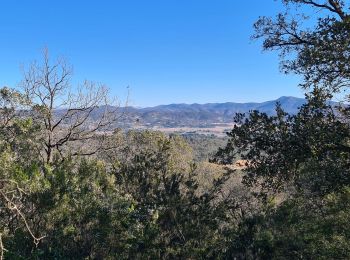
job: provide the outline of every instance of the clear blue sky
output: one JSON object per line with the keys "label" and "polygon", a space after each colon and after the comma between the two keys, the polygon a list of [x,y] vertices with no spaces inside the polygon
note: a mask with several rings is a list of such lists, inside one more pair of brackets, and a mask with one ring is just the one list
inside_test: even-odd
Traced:
{"label": "clear blue sky", "polygon": [[20,66],[40,57],[40,52],[44,47],[48,47],[52,56],[58,55],[66,57],[74,67],[74,78],[76,82],[87,79],[107,84],[111,89],[113,94],[124,98],[126,94],[126,87],[130,86],[130,105],[147,106],[172,103],[238,102],[271,100],[283,95],[304,96],[298,86],[298,79],[294,76],[281,75],[279,71],[277,53],[261,52],[261,42],[251,42],[250,36],[253,32],[252,25],[260,15],[274,15],[282,6],[274,0],[237,1],[233,0],[127,0],[93,1],[61,0],[51,1],[1,0],[0,5],[0,85],[16,86],[21,78]]}

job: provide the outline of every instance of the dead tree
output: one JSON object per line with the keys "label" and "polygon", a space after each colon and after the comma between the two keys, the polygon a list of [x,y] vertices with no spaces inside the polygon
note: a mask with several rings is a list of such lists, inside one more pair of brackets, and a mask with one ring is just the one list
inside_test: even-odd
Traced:
{"label": "dead tree", "polygon": [[67,155],[74,156],[92,155],[103,149],[107,149],[105,141],[107,135],[113,124],[117,122],[121,115],[118,110],[119,104],[116,99],[110,99],[108,90],[104,85],[88,81],[84,82],[74,89],[71,85],[72,68],[62,59],[58,59],[53,63],[50,62],[48,51],[46,49],[43,54],[43,59],[42,63],[34,62],[28,69],[24,71],[24,79],[21,85],[31,103],[32,117],[42,126],[41,137],[43,149],[42,154],[43,160],[47,163],[52,163],[55,154],[63,160]]}

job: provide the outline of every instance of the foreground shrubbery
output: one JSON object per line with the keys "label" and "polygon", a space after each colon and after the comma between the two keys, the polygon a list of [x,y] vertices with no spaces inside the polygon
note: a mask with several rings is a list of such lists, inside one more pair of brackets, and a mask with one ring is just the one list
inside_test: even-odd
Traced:
{"label": "foreground shrubbery", "polygon": [[[34,120],[17,118],[10,124],[2,126],[1,161],[1,211],[3,254],[9,258],[67,259],[146,258],[152,259],[177,258],[265,259],[296,258],[346,258],[350,257],[349,246],[349,178],[348,168],[350,155],[347,146],[350,133],[347,123],[336,115],[333,107],[326,104],[327,97],[315,91],[296,116],[287,115],[277,106],[277,116],[270,117],[255,111],[247,118],[238,116],[236,120],[243,120],[230,132],[228,146],[219,150],[213,161],[221,164],[230,163],[238,156],[247,161],[247,166],[238,172],[229,167],[226,171],[208,164],[196,165],[190,148],[182,138],[175,136],[170,137],[158,132],[115,132],[108,141],[115,143],[115,147],[91,156],[76,157],[57,155],[49,165],[39,155],[40,140],[35,139],[34,131],[41,131]],[[16,138],[10,138],[15,132]]]}
{"label": "foreground shrubbery", "polygon": [[[43,67],[33,66],[25,76],[23,93],[7,88],[0,89],[0,258],[19,259],[283,259],[350,259],[350,253],[350,171],[350,148],[349,105],[337,107],[328,102],[336,92],[349,88],[349,16],[345,1],[328,0],[323,5],[315,1],[287,0],[282,2],[288,6],[292,4],[299,8],[304,5],[329,12],[317,19],[314,29],[299,23],[308,17],[301,12],[298,20],[286,13],[279,14],[275,20],[263,17],[255,24],[256,38],[264,38],[264,49],[281,50],[281,56],[292,60],[282,60],[283,70],[304,76],[304,87],[313,90],[307,96],[307,101],[295,115],[287,115],[278,104],[275,117],[254,111],[247,115],[237,115],[235,128],[229,133],[226,147],[220,148],[210,164],[198,162],[198,158],[209,155],[211,149],[205,150],[206,144],[196,145],[202,150],[194,156],[190,148],[182,138],[149,131],[123,133],[116,130],[112,135],[109,131],[118,118],[114,108],[108,105],[105,87],[87,82],[83,84],[87,92],[69,92],[69,72],[62,62],[51,66],[46,54]],[[232,163],[238,158],[246,164],[238,171],[232,168]]]}
{"label": "foreground shrubbery", "polygon": [[[230,139],[227,147],[219,150],[215,161],[222,163],[230,163],[237,153],[248,163],[244,171],[243,183],[247,186],[252,188],[257,197],[261,199],[263,207],[260,211],[243,218],[238,222],[238,226],[230,235],[231,240],[227,251],[230,257],[235,257],[255,259],[299,259],[303,258],[312,259],[349,259],[350,226],[349,228],[350,213],[348,209],[350,196],[349,189],[350,185],[349,172],[350,155],[348,149],[350,133],[348,124],[345,118],[348,108],[341,108],[342,113],[326,102],[328,96],[322,94],[318,89],[308,96],[308,101],[300,110],[297,115],[288,115],[277,105],[277,116],[270,117],[257,111],[250,114],[248,118],[243,118],[240,114],[236,118],[240,124],[229,133]],[[340,113],[345,117],[340,117]]]}
{"label": "foreground shrubbery", "polygon": [[[27,192],[21,198],[15,201],[26,219],[29,229],[17,214],[10,209],[2,212],[9,216],[3,218],[3,242],[6,249],[6,255],[10,257],[25,257],[82,259],[87,257],[94,258],[138,258],[201,257],[215,253],[215,249],[219,241],[222,223],[227,219],[223,202],[216,199],[220,190],[220,183],[215,184],[212,189],[200,194],[197,191],[199,186],[192,161],[184,156],[187,152],[185,143],[177,137],[169,138],[160,133],[145,132],[141,133],[129,132],[120,143],[121,151],[110,152],[108,157],[104,161],[92,158],[66,158],[48,165],[34,159],[29,167],[22,166],[19,158],[13,153],[11,159],[7,157],[9,166],[3,169],[3,176],[18,183],[19,187],[27,187]],[[30,236],[30,232],[36,235],[37,241]],[[145,146],[137,147],[137,143],[143,142]],[[3,156],[7,156],[4,151]]]}

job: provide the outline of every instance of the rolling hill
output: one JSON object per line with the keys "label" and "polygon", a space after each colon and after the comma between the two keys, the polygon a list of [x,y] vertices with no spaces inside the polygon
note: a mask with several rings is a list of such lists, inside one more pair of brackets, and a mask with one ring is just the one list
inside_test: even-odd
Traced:
{"label": "rolling hill", "polygon": [[285,111],[289,113],[296,113],[298,108],[305,103],[305,99],[300,98],[283,96],[276,100],[268,101],[260,103],[236,103],[232,102],[222,103],[192,104],[177,104],[161,105],[153,107],[141,108],[128,107],[120,109],[125,113],[125,115],[120,123],[122,127],[132,128],[140,126],[149,127],[211,127],[220,124],[225,124],[232,123],[235,113],[246,113],[253,110],[258,110],[271,115],[275,113],[276,102],[279,102]]}

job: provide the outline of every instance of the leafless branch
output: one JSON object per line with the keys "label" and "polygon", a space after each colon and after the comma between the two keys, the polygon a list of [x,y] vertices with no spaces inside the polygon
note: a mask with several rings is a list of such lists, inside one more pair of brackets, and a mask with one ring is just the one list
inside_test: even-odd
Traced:
{"label": "leafless branch", "polygon": [[[0,179],[1,188],[0,189],[0,196],[3,201],[3,203],[9,211],[13,212],[13,219],[18,215],[26,227],[26,229],[32,238],[35,245],[37,246],[40,242],[45,236],[39,237],[35,235],[30,226],[27,220],[25,215],[20,208],[21,208],[21,200],[23,196],[28,194],[19,185],[16,181],[8,179]],[[3,238],[3,233],[0,233],[0,260],[4,258],[4,252],[7,251],[3,244],[2,236]]]}
{"label": "leafless branch", "polygon": [[24,79],[22,86],[26,94],[33,102],[32,108],[33,114],[37,121],[43,125],[43,149],[47,163],[51,163],[53,159],[53,154],[57,152],[62,157],[69,150],[70,155],[89,155],[95,153],[94,151],[104,149],[101,142],[97,148],[85,144],[84,149],[76,147],[78,143],[82,143],[93,139],[103,140],[100,135],[105,135],[106,131],[111,129],[123,114],[119,113],[118,109],[120,105],[116,100],[110,100],[108,90],[104,85],[88,81],[86,81],[76,89],[71,88],[70,81],[72,71],[62,59],[51,65],[47,49],[45,50],[42,64],[34,63],[29,68],[24,74]]}

